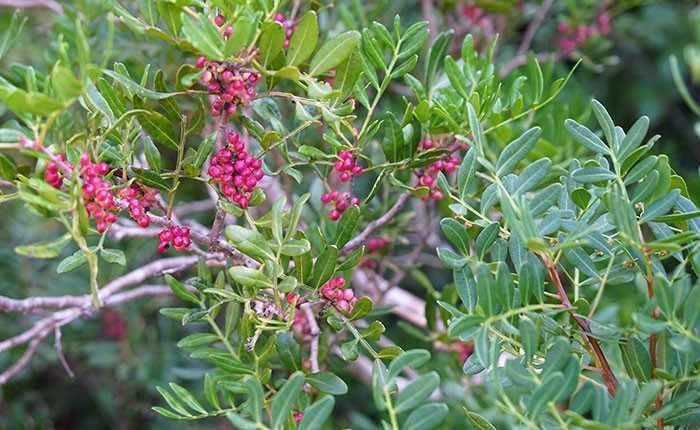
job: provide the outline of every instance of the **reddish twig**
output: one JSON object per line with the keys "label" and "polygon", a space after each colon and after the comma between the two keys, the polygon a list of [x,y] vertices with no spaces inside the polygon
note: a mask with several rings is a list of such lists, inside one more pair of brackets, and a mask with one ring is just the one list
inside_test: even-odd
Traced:
{"label": "reddish twig", "polygon": [[617,390],[619,384],[610,366],[608,361],[596,339],[589,335],[591,331],[589,322],[577,315],[564,289],[558,272],[556,268],[556,263],[548,261],[548,259],[544,257],[550,277],[557,289],[561,301],[564,308],[568,309],[571,315],[583,332],[582,337],[586,343],[593,352],[596,362],[607,388],[609,393],[614,396]]}

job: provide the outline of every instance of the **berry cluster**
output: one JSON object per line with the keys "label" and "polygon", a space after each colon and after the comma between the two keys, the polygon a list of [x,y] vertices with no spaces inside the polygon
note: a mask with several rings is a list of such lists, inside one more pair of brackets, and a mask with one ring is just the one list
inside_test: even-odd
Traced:
{"label": "berry cluster", "polygon": [[564,21],[558,23],[556,27],[557,32],[564,36],[559,41],[560,48],[566,53],[571,53],[591,38],[598,35],[602,35],[607,36],[610,32],[610,18],[608,14],[604,12],[599,15],[596,19],[596,23],[592,25],[588,26],[584,24],[580,24],[575,26],[572,23]]}
{"label": "berry cluster", "polygon": [[178,252],[182,252],[187,248],[188,248],[191,242],[189,237],[190,233],[190,228],[175,226],[169,229],[165,229],[160,232],[158,237],[160,241],[158,248],[159,252],[164,253],[170,247],[171,243]]}
{"label": "berry cluster", "polygon": [[146,228],[150,225],[150,218],[147,214],[154,203],[158,190],[154,188],[147,187],[140,184],[135,184],[135,186],[128,187],[120,189],[117,193],[119,197],[123,198],[128,203],[130,210],[130,215],[141,227]]}
{"label": "berry cluster", "polygon": [[[63,177],[56,164],[52,162],[48,162],[46,166],[46,171],[44,177],[45,181],[51,185],[55,188],[60,189],[63,183]],[[65,156],[61,153],[54,155],[58,160],[65,163],[70,169],[73,169],[73,164],[65,161]]]}
{"label": "berry cluster", "polygon": [[[415,186],[425,186],[431,191],[422,199],[425,200],[431,198],[438,200],[442,198],[442,192],[437,187],[437,176],[440,171],[450,173],[456,170],[460,162],[459,158],[455,155],[445,154],[440,159],[432,163],[425,169],[418,169],[416,173],[418,177],[418,184]],[[419,151],[424,150],[428,150],[436,147],[435,142],[429,138],[420,142]],[[448,149],[453,150],[460,149],[456,144],[448,146]]]}
{"label": "berry cluster", "polygon": [[362,267],[366,267],[373,270],[376,269],[377,265],[376,261],[369,258],[368,254],[371,254],[376,252],[380,252],[388,245],[390,241],[389,237],[383,236],[385,237],[374,237],[369,239],[367,243],[367,253],[361,257],[361,259],[357,266]]}
{"label": "berry cluster", "polygon": [[285,29],[285,38],[283,46],[285,49],[289,47],[290,39],[296,29],[296,25],[292,26],[285,18],[281,13],[277,13],[273,20],[281,24]]}
{"label": "berry cluster", "polygon": [[343,288],[346,284],[345,277],[339,276],[325,283],[320,290],[321,295],[327,299],[335,302],[337,308],[342,311],[347,311],[347,313],[351,313],[355,304],[358,300],[351,288]]}
{"label": "berry cluster", "polygon": [[345,210],[351,205],[360,205],[359,197],[351,196],[347,190],[341,193],[337,190],[334,190],[329,193],[324,193],[321,197],[321,201],[325,204],[334,206],[334,209],[331,210],[328,215],[329,219],[333,221],[337,221]]}
{"label": "berry cluster", "polygon": [[340,173],[339,180],[342,182],[348,182],[352,176],[356,176],[360,175],[363,171],[362,166],[356,164],[353,154],[348,151],[344,150],[339,152],[339,159],[335,162],[334,167]]}
{"label": "berry cluster", "polygon": [[208,173],[215,182],[220,184],[221,193],[230,198],[242,208],[247,208],[249,204],[249,196],[263,177],[262,164],[261,160],[250,155],[245,150],[245,143],[240,138],[238,132],[232,131],[227,136],[228,145],[219,151],[211,158]]}
{"label": "berry cluster", "polygon": [[249,72],[240,72],[235,64],[227,63],[209,62],[206,57],[199,57],[195,65],[201,69],[206,69],[202,74],[201,79],[207,86],[208,92],[217,96],[212,103],[211,116],[217,117],[224,113],[227,115],[231,115],[235,113],[238,106],[248,104],[256,94],[254,85],[262,78],[262,74]]}

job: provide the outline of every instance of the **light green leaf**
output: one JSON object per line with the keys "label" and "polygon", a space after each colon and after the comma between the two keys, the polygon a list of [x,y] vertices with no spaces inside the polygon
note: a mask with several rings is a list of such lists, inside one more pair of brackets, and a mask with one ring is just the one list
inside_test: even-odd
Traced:
{"label": "light green leaf", "polygon": [[360,32],[354,31],[349,31],[337,35],[323,44],[316,53],[312,59],[310,64],[309,71],[309,76],[317,76],[331,69],[339,64],[348,57],[359,42],[361,38]]}

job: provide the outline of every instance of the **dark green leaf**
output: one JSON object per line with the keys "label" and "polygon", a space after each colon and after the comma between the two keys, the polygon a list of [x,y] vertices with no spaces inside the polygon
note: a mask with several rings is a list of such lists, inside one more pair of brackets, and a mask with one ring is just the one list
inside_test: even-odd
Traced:
{"label": "dark green leaf", "polygon": [[565,122],[565,126],[568,131],[574,138],[578,142],[590,150],[602,154],[609,154],[609,149],[594,133],[584,126],[571,119],[567,119]]}
{"label": "dark green leaf", "polygon": [[401,429],[406,430],[427,430],[435,428],[443,422],[449,411],[448,407],[443,403],[429,403],[419,407],[410,413],[402,425]]}
{"label": "dark green leaf", "polygon": [[325,282],[329,280],[335,271],[335,266],[338,259],[338,248],[334,245],[327,246],[323,253],[318,257],[314,265],[312,273],[313,284],[314,288],[320,288]]}
{"label": "dark green leaf", "polygon": [[175,295],[184,300],[192,303],[199,304],[200,302],[197,296],[171,275],[167,274],[166,273],[165,278],[166,284],[171,288]]}
{"label": "dark green leaf", "polygon": [[312,11],[307,11],[299,22],[298,26],[291,37],[287,54],[286,64],[295,66],[303,62],[310,57],[317,45],[319,36],[319,28],[316,13]]}
{"label": "dark green leaf", "polygon": [[359,42],[361,38],[360,32],[355,31],[349,31],[344,33],[340,33],[323,44],[312,58],[309,68],[309,76],[317,76],[331,69],[339,64],[348,57]]}
{"label": "dark green leaf", "polygon": [[310,430],[321,430],[324,424],[332,413],[335,401],[333,397],[329,395],[323,397],[308,407],[304,410],[302,419],[299,424],[299,429]]}
{"label": "dark green leaf", "polygon": [[338,249],[342,249],[350,239],[359,221],[361,213],[360,207],[356,205],[352,205],[345,211],[338,222],[338,226],[334,243]]}
{"label": "dark green leaf", "polygon": [[267,288],[272,288],[273,284],[271,280],[263,273],[259,270],[254,269],[243,266],[234,266],[229,269],[229,273],[232,279],[244,286],[252,288],[256,290]]}
{"label": "dark green leaf", "polygon": [[396,413],[400,413],[412,409],[426,401],[430,396],[439,386],[440,382],[440,378],[436,372],[431,371],[414,380],[410,383],[402,390],[394,403]]}
{"label": "dark green leaf", "polygon": [[149,187],[158,189],[166,191],[171,191],[172,187],[160,174],[152,170],[148,170],[135,167],[132,167],[129,169],[140,183]]}
{"label": "dark green leaf", "polygon": [[527,155],[534,146],[541,133],[541,129],[538,127],[533,127],[524,133],[518,138],[507,145],[499,156],[496,167],[496,172],[498,176],[503,176],[512,172],[519,162],[527,156]]}
{"label": "dark green leaf", "polygon": [[476,284],[473,274],[469,265],[465,265],[463,268],[454,271],[454,275],[455,285],[459,296],[462,302],[466,307],[469,313],[473,313],[477,303]]}
{"label": "dark green leaf", "polygon": [[304,383],[304,375],[300,372],[295,372],[272,398],[271,404],[272,412],[272,417],[271,428],[274,430],[282,429],[283,425],[293,406],[297,397],[301,391]]}
{"label": "dark green leaf", "polygon": [[317,372],[317,373],[306,374],[306,382],[323,393],[327,393],[333,395],[342,395],[347,393],[348,389],[347,385],[341,378],[334,374],[329,372]]}

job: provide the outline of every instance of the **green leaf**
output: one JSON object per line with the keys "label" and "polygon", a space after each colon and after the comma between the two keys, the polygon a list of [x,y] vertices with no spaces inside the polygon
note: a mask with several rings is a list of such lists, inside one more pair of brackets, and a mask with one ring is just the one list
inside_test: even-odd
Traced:
{"label": "green leaf", "polygon": [[601,182],[615,179],[616,175],[608,169],[598,166],[588,166],[590,167],[585,167],[574,170],[571,174],[572,179],[580,183],[588,183]]}
{"label": "green leaf", "polygon": [[539,346],[539,334],[533,322],[529,319],[521,319],[519,327],[520,331],[521,342],[523,346],[524,356],[528,364],[531,363]]}
{"label": "green leaf", "polygon": [[203,407],[199,401],[187,390],[183,387],[177,384],[171,382],[169,385],[172,391],[189,407],[193,410],[206,415],[207,411]]}
{"label": "green leaf", "polygon": [[389,367],[386,379],[391,380],[397,376],[403,369],[408,367],[410,368],[417,369],[425,364],[430,360],[431,356],[429,351],[422,349],[414,349],[407,351],[393,359]]}
{"label": "green leaf", "polygon": [[258,379],[254,377],[247,377],[245,383],[248,396],[247,405],[247,409],[257,424],[262,421],[263,406],[264,394],[262,385]]}
{"label": "green leaf", "polygon": [[405,75],[414,69],[419,59],[418,55],[414,54],[406,60],[398,65],[394,69],[391,73],[391,79],[397,79]]}
{"label": "green leaf", "polygon": [[642,142],[649,128],[649,118],[645,116],[641,116],[629,130],[627,134],[620,144],[619,150],[617,151],[616,156],[619,163],[621,163],[637,149]]}
{"label": "green leaf", "polygon": [[192,414],[188,412],[180,402],[169,392],[160,386],[156,386],[157,390],[165,400],[169,407],[183,416],[188,417],[192,417]]}
{"label": "green leaf", "polygon": [[473,106],[471,103],[467,102],[468,115],[470,128],[473,139],[473,145],[479,153],[483,153],[483,140],[484,140],[480,122]]}
{"label": "green leaf", "polygon": [[326,247],[322,254],[317,259],[314,265],[312,273],[313,285],[316,289],[320,288],[325,282],[329,280],[335,271],[335,266],[338,259],[338,248],[334,245]]}
{"label": "green leaf", "polygon": [[412,155],[407,153],[406,149],[410,147],[404,139],[403,131],[400,124],[395,116],[392,112],[388,111],[384,117],[384,136],[381,144],[384,154],[388,162],[398,162]]}
{"label": "green leaf", "polygon": [[324,424],[328,419],[332,413],[335,401],[333,396],[328,395],[315,402],[304,410],[302,419],[298,426],[299,429],[310,430],[321,430]]}
{"label": "green leaf", "polygon": [[442,248],[437,248],[437,254],[442,263],[449,269],[452,270],[461,269],[464,265],[468,263],[468,259],[461,256],[448,249]]}
{"label": "green leaf", "polygon": [[696,330],[696,326],[700,320],[700,286],[696,285],[691,290],[686,297],[684,301],[683,312],[683,316],[684,326],[690,330]]}
{"label": "green leaf", "polygon": [[410,56],[416,53],[423,48],[429,37],[428,21],[420,21],[410,26],[401,37],[401,48],[397,57],[398,61]]}
{"label": "green leaf", "polygon": [[265,238],[258,232],[236,225],[230,225],[225,228],[225,235],[235,248],[259,262],[263,264],[265,260],[275,261],[275,256]]}
{"label": "green leaf", "polygon": [[135,167],[131,167],[127,169],[142,184],[152,188],[156,188],[165,191],[171,191],[172,189],[171,185],[159,174],[152,170],[148,170]]}
{"label": "green leaf", "polygon": [[500,177],[512,172],[519,162],[527,156],[527,155],[534,146],[541,133],[541,129],[538,127],[533,127],[505,147],[498,159],[496,167],[496,174]]}
{"label": "green leaf", "polygon": [[469,238],[467,234],[465,226],[461,224],[456,220],[452,218],[444,218],[440,224],[445,236],[466,255],[470,254]]}
{"label": "green leaf", "polygon": [[476,178],[477,164],[477,155],[475,150],[472,146],[463,159],[457,174],[457,186],[459,199],[466,202],[471,186]]}
{"label": "green leaf", "polygon": [[475,242],[478,259],[482,260],[488,250],[493,244],[498,237],[500,231],[500,227],[499,223],[495,222],[490,224],[480,232]]}
{"label": "green leaf", "polygon": [[119,249],[110,249],[106,248],[100,250],[100,255],[106,262],[123,266],[126,266],[126,257],[124,251]]}
{"label": "green leaf", "polygon": [[342,249],[352,236],[355,229],[359,222],[361,211],[358,205],[352,205],[345,211],[338,222],[338,226],[334,243],[338,249]]}
{"label": "green leaf", "polygon": [[181,15],[182,28],[186,38],[195,48],[201,52],[211,60],[220,60],[224,59],[223,48],[224,43],[222,38],[214,26],[204,15],[200,15],[200,22],[202,25],[195,23],[192,17],[184,12]]}
{"label": "green leaf", "polygon": [[293,371],[297,371],[302,370],[300,349],[299,345],[294,338],[291,332],[283,332],[277,334],[277,348],[280,359],[286,368]]}
{"label": "green leaf", "polygon": [[258,45],[262,66],[267,68],[270,64],[282,51],[285,38],[285,30],[281,23],[275,22],[270,22],[268,21],[263,24],[261,28],[261,32]]}
{"label": "green leaf", "polygon": [[496,314],[500,311],[500,304],[495,296],[497,293],[495,278],[486,264],[482,262],[480,262],[477,267],[477,282],[476,282],[478,298],[480,304],[486,316],[490,316]]}
{"label": "green leaf", "polygon": [[469,313],[473,313],[477,303],[476,284],[472,271],[468,264],[462,268],[454,271],[454,279],[457,292],[462,302],[466,307]]}
{"label": "green leaf", "polygon": [[137,119],[145,131],[153,137],[157,141],[170,149],[177,151],[179,147],[177,135],[169,119],[163,115],[154,111],[150,111],[149,113],[139,112],[135,115]]}
{"label": "green leaf", "polygon": [[311,56],[317,45],[319,36],[319,27],[316,13],[312,11],[307,11],[301,19],[290,40],[287,56],[286,64],[295,66],[302,63]]}
{"label": "green leaf", "polygon": [[565,127],[575,140],[590,150],[602,154],[609,154],[610,152],[608,147],[604,144],[602,140],[595,135],[591,130],[571,119],[566,119],[565,123]]}
{"label": "green leaf", "polygon": [[[454,34],[454,30],[450,29],[439,34],[435,39],[428,52],[425,71],[425,88],[431,88],[431,82],[437,74],[438,69],[440,66],[441,60],[443,60],[451,44]],[[466,36],[471,38],[471,35]]]}
{"label": "green leaf", "polygon": [[227,412],[226,416],[229,421],[234,427],[235,429],[240,430],[257,430],[260,428],[257,424],[250,421],[233,412]]}
{"label": "green leaf", "polygon": [[332,87],[341,92],[340,100],[345,100],[353,90],[362,72],[360,55],[357,49],[354,49],[347,58],[337,66]]}
{"label": "green leaf", "polygon": [[63,259],[59,264],[56,270],[60,274],[67,273],[76,269],[87,263],[87,257],[83,250],[78,250],[73,254]]}
{"label": "green leaf", "polygon": [[200,304],[199,298],[192,292],[185,287],[185,286],[172,276],[167,273],[164,278],[166,283],[171,289],[175,295],[183,300],[196,304]]}
{"label": "green leaf", "polygon": [[555,402],[565,387],[563,374],[561,372],[557,371],[550,376],[543,384],[534,391],[527,409],[528,415],[533,419],[537,419],[546,408],[549,402]]}
{"label": "green leaf", "polygon": [[324,393],[335,395],[345,395],[348,391],[348,386],[341,378],[334,374],[329,372],[317,372],[306,375],[306,382],[310,384],[313,387]]}
{"label": "green leaf", "polygon": [[274,430],[282,429],[283,425],[293,406],[297,397],[300,393],[304,383],[304,375],[300,372],[295,372],[285,383],[279,391],[273,396],[271,401],[272,415],[271,428]]}
{"label": "green leaf", "polygon": [[602,129],[610,148],[619,148],[617,135],[614,123],[612,119],[605,108],[601,103],[594,99],[591,103],[593,110],[595,116]]}
{"label": "green leaf", "polygon": [[248,43],[251,37],[251,33],[254,31],[253,24],[248,17],[242,16],[237,20],[233,26],[233,31],[226,41],[224,48],[224,55],[227,59],[232,56],[236,56]]}
{"label": "green leaf", "polygon": [[254,375],[255,373],[249,366],[234,358],[229,353],[217,353],[209,355],[209,358],[215,365],[224,371],[232,375]]}
{"label": "green leaf", "polygon": [[448,407],[443,403],[430,403],[421,406],[411,412],[402,425],[400,429],[407,430],[427,430],[435,428],[443,422],[449,411]]}
{"label": "green leaf", "polygon": [[520,268],[519,287],[519,291],[522,303],[525,304],[529,303],[530,297],[534,294],[539,302],[542,302],[543,298],[544,285],[538,285],[538,277],[536,273],[536,270],[530,261],[524,261]]}
{"label": "green leaf", "polygon": [[[102,72],[122,85],[128,90],[134,93],[138,96],[142,98],[154,100],[161,100],[183,94],[178,92],[162,93],[149,90],[143,87],[121,74],[111,70],[106,69]],[[116,63],[114,67],[123,66],[120,63]]]}
{"label": "green leaf", "polygon": [[299,257],[305,254],[311,250],[311,245],[309,241],[305,239],[291,239],[280,248],[280,254],[293,257]]}
{"label": "green leaf", "polygon": [[174,4],[165,1],[155,1],[158,12],[163,20],[166,26],[171,33],[174,37],[178,37],[182,26],[182,22],[180,13],[181,9]]}
{"label": "green leaf", "polygon": [[317,76],[331,69],[339,64],[348,57],[359,42],[361,38],[361,34],[356,31],[349,31],[337,35],[323,44],[312,58],[309,68],[309,76]]}
{"label": "green leaf", "polygon": [[657,219],[661,216],[667,214],[676,204],[680,197],[680,190],[674,189],[651,204],[647,207],[645,209],[639,221],[640,224]]}
{"label": "green leaf", "polygon": [[273,284],[271,280],[263,273],[259,270],[242,266],[234,266],[229,269],[229,273],[232,279],[244,286],[258,290],[266,288],[272,288]]}
{"label": "green leaf", "polygon": [[382,333],[384,333],[386,329],[384,325],[379,321],[373,321],[367,328],[362,331],[361,337],[368,340],[373,341],[379,341]]}
{"label": "green leaf", "polygon": [[144,142],[144,151],[147,162],[151,170],[158,172],[160,172],[162,168],[162,164],[161,155],[157,148],[153,142],[150,138],[146,138]]}
{"label": "green leaf", "polygon": [[540,183],[547,175],[553,163],[547,158],[542,158],[530,164],[526,167],[522,171],[518,177],[518,183],[515,189],[512,193],[513,197],[515,198],[529,191]]}
{"label": "green leaf", "polygon": [[178,342],[177,345],[180,348],[194,348],[216,342],[220,340],[219,336],[211,333],[195,333],[185,337]]}
{"label": "green leaf", "polygon": [[674,320],[674,305],[675,301],[672,286],[663,274],[656,273],[653,279],[653,290],[659,306],[666,317],[670,320]]}
{"label": "green leaf", "polygon": [[476,413],[469,411],[465,412],[470,423],[478,430],[497,430],[490,422],[480,415]]}
{"label": "green leaf", "polygon": [[54,258],[60,255],[61,251],[71,242],[71,237],[69,233],[67,233],[58,238],[26,245],[21,245],[14,248],[14,250],[17,254],[31,258],[47,259]]}
{"label": "green leaf", "polygon": [[372,367],[372,395],[375,404],[380,411],[386,409],[386,404],[383,391],[388,390],[390,393],[394,387],[390,385],[392,382],[388,376],[388,370],[381,360],[377,358],[374,361]]}
{"label": "green leaf", "polygon": [[352,321],[358,320],[366,316],[372,309],[373,304],[371,299],[367,296],[363,296],[358,300],[354,306],[352,311],[349,316],[349,320]]}
{"label": "green leaf", "polygon": [[437,372],[431,371],[414,380],[410,383],[402,390],[394,403],[396,413],[399,413],[410,410],[426,401],[435,390],[439,387],[440,379]]}
{"label": "green leaf", "polygon": [[448,56],[444,58],[444,66],[445,72],[448,78],[451,85],[464,100],[468,100],[470,95],[469,91],[466,84],[466,79],[462,71],[456,63],[452,57]]}
{"label": "green leaf", "polygon": [[637,379],[639,381],[647,382],[651,379],[652,371],[650,356],[642,341],[634,337],[628,338],[626,343],[622,343],[619,345],[622,356],[623,363],[630,377]]}

